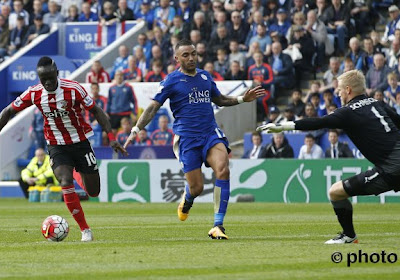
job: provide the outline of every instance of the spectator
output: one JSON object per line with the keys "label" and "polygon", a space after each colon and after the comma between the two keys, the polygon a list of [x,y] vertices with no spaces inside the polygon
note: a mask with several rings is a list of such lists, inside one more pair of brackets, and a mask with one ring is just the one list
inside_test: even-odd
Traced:
{"label": "spectator", "polygon": [[86,77],[85,82],[88,83],[108,83],[111,81],[110,78],[109,74],[105,71],[101,63],[101,61],[97,60],[96,59],[93,64],[90,71],[86,74]]}
{"label": "spectator", "polygon": [[209,0],[201,0],[200,3],[200,9],[197,11],[200,11],[204,13],[205,17],[205,21],[211,26],[212,22],[213,12],[211,8],[212,8],[211,1]]}
{"label": "spectator", "polygon": [[384,95],[382,91],[381,90],[377,90],[374,92],[373,93],[372,97],[377,100],[383,102],[385,101]]}
{"label": "spectator", "polygon": [[165,34],[167,32],[169,27],[172,26],[172,22],[174,17],[176,13],[174,7],[169,6],[169,0],[161,0],[159,1],[159,5],[156,9],[155,7],[154,16],[155,14],[154,27],[159,25]]}
{"label": "spectator", "polygon": [[151,53],[152,46],[151,41],[150,41],[145,33],[140,33],[138,36],[138,44],[132,49],[134,50],[139,46],[143,48],[143,51],[145,55],[146,60],[149,62],[152,56]]}
{"label": "spectator", "polygon": [[387,76],[391,70],[385,65],[385,59],[383,55],[379,53],[374,55],[374,66],[368,70],[367,74],[366,75],[366,92],[369,96],[373,95],[371,94],[377,90],[379,90],[384,91],[388,86],[387,80]]}
{"label": "spectator", "polygon": [[395,101],[396,101],[394,105],[393,106],[396,111],[397,114],[400,115],[400,92],[396,93]]}
{"label": "spectator", "polygon": [[304,142],[305,143],[300,149],[298,158],[301,159],[319,159],[324,158],[324,153],[321,147],[315,143],[315,138],[313,135],[309,133],[310,134],[306,134]]}
{"label": "spectator", "polygon": [[238,61],[242,70],[244,69],[245,63],[246,58],[244,53],[239,51],[239,43],[235,40],[231,40],[229,43],[230,54],[229,55],[229,63],[231,63],[234,61]]}
{"label": "spectator", "polygon": [[294,40],[290,42],[288,49],[296,48],[300,51],[301,55],[301,59],[294,60],[295,76],[296,87],[299,88],[305,72],[310,71],[314,71],[313,56],[315,52],[315,48],[314,43],[310,35],[306,34],[302,26],[292,26],[294,33]]}
{"label": "spectator", "polygon": [[400,39],[396,38],[391,42],[391,48],[387,59],[388,63],[387,64],[389,68],[393,68],[397,65],[398,61],[398,57],[400,56]]}
{"label": "spectator", "polygon": [[139,21],[145,21],[147,29],[149,30],[153,28],[154,22],[154,12],[151,7],[151,0],[142,0],[139,11],[135,13],[134,18]]}
{"label": "spectator", "polygon": [[327,9],[329,6],[326,0],[317,0],[316,3],[317,7],[315,10],[315,11],[317,14],[317,18],[321,21],[326,25],[328,23],[327,12],[326,14]]}
{"label": "spectator", "polygon": [[225,49],[218,49],[217,52],[217,59],[218,60],[214,61],[214,68],[221,76],[225,76],[229,69],[229,62],[227,52]]}
{"label": "spectator", "polygon": [[253,159],[257,159],[261,153],[261,152],[264,148],[264,146],[262,146],[262,135],[259,133],[261,132],[253,132],[252,135],[252,142],[253,146],[251,150],[246,150],[242,156],[242,158]]}
{"label": "spectator", "polygon": [[263,148],[259,156],[259,158],[294,158],[294,154],[293,149],[289,144],[283,133],[283,132],[279,133],[274,133],[270,144]]}
{"label": "spectator", "polygon": [[209,61],[205,63],[204,70],[208,72],[212,77],[214,81],[223,81],[224,79],[218,72],[214,70],[214,66],[213,62]]}
{"label": "spectator", "polygon": [[[277,10],[280,8],[284,8],[288,12],[291,7],[292,1],[290,0],[283,0],[279,1],[279,6],[278,4],[278,0],[268,0],[267,3],[266,7],[264,11],[264,14],[260,14],[265,20],[267,24],[271,24],[275,19],[276,18]],[[257,11],[254,14],[254,20],[255,22],[256,15]]]}
{"label": "spectator", "polygon": [[[71,13],[70,11],[70,7],[74,6],[75,7],[77,12],[76,15],[78,15],[78,7],[81,7],[83,0],[63,0],[62,2],[61,9],[60,11],[62,16],[66,19],[70,17]],[[40,0],[38,1],[41,2]]]}
{"label": "spectator", "polygon": [[255,36],[257,35],[257,27],[259,24],[266,25],[262,13],[258,11],[256,11],[253,16],[253,21],[254,22],[250,23],[249,30],[248,34],[246,38],[246,50],[250,45],[250,39]]}
{"label": "spectator", "polygon": [[145,82],[161,82],[166,76],[166,75],[163,71],[163,65],[161,60],[157,59],[154,59],[152,65],[152,71],[149,71],[145,77]]}
{"label": "spectator", "polygon": [[161,115],[158,120],[158,124],[159,128],[154,131],[151,135],[151,139],[153,143],[153,145],[158,145],[162,146],[167,145],[172,145],[173,141],[174,135],[172,130],[168,128],[168,125],[169,121],[167,116],[165,115]]}
{"label": "spectator", "polygon": [[237,41],[239,44],[239,49],[244,50],[246,49],[246,38],[249,31],[249,26],[246,22],[242,20],[242,17],[239,11],[236,10],[231,13],[231,19],[232,23],[233,24],[228,27],[228,34],[230,34],[230,38]]}
{"label": "spectator", "polygon": [[129,83],[132,82],[141,82],[143,78],[141,70],[137,67],[137,61],[135,57],[135,56],[130,55],[128,59],[128,68],[124,70],[123,71],[124,76],[124,80]]}
{"label": "spectator", "polygon": [[347,5],[342,4],[341,0],[332,0],[332,5],[327,8],[326,14],[327,18],[325,24],[327,24],[329,34],[333,34],[337,36],[339,54],[344,54],[346,45],[345,41],[348,34],[348,30],[347,26],[350,26],[349,19],[350,12]]}
{"label": "spectator", "polygon": [[[249,8],[247,4],[248,2],[245,0],[235,0],[233,1],[234,7],[233,5],[233,10],[229,12],[238,11],[240,15],[242,18],[243,22],[247,22],[248,20],[247,15],[248,17],[248,8]],[[226,7],[225,8],[229,11]]]}
{"label": "spectator", "polygon": [[43,123],[44,121],[43,116],[40,110],[36,108],[35,109],[32,124],[32,137],[34,141],[34,144],[36,148],[41,148],[45,150],[47,149],[47,144],[44,135],[44,128]]}
{"label": "spectator", "polygon": [[309,118],[318,117],[316,109],[313,104],[312,104],[308,102],[307,104],[306,102],[305,109],[305,113],[304,117],[307,118]]}
{"label": "spectator", "polygon": [[355,28],[356,34],[361,34],[359,35],[364,36],[368,31],[371,27],[370,21],[372,24],[373,20],[369,17],[373,15],[370,13],[371,3],[371,1],[369,0],[357,1],[359,0],[350,0],[348,6],[349,6],[351,18],[355,21]]}
{"label": "spectator", "polygon": [[137,66],[141,71],[143,76],[147,75],[149,67],[149,63],[147,61],[143,51],[143,48],[139,46],[136,46],[134,49],[134,55],[137,61]]}
{"label": "spectator", "polygon": [[273,82],[276,87],[288,89],[293,88],[294,84],[293,67],[292,59],[289,55],[282,53],[282,45],[278,42],[274,42],[272,45],[272,55],[270,58],[270,64],[272,68],[273,72]]}
{"label": "spectator", "polygon": [[60,23],[64,21],[64,18],[58,10],[58,6],[56,2],[54,0],[50,0],[48,6],[49,12],[44,15],[43,18],[43,23],[48,25],[51,28],[54,22],[55,23]]}
{"label": "spectator", "polygon": [[205,64],[210,60],[208,56],[208,54],[206,50],[206,46],[204,42],[200,42],[196,44],[196,50],[198,59],[197,60],[197,68],[204,69]]}
{"label": "spectator", "polygon": [[[355,68],[355,66],[353,60],[350,58],[345,58],[344,63],[343,73],[347,72],[351,70],[354,70]],[[336,79],[335,77],[334,80]]]}
{"label": "spectator", "polygon": [[191,42],[192,41],[193,44],[196,45],[202,41],[202,39],[201,32],[198,30],[193,30],[189,32],[191,33],[190,34],[189,38]]}
{"label": "spectator", "polygon": [[10,15],[9,13],[8,21],[8,25],[10,29],[11,30],[15,28],[16,27],[18,18],[22,18],[24,20],[24,24],[25,26],[29,26],[29,13],[25,10],[23,8],[23,1],[21,0],[14,0],[13,3],[13,13],[12,11]]}
{"label": "spectator", "polygon": [[8,27],[9,18],[11,11],[11,7],[8,5],[3,5],[1,9],[1,14],[4,18],[7,24]]}
{"label": "spectator", "polygon": [[226,25],[220,24],[222,25],[218,25],[217,31],[215,36],[212,36],[210,41],[208,45],[209,50],[209,54],[212,58],[216,57],[217,51],[219,49],[225,49],[227,52],[229,49],[229,40],[227,30],[225,26]]}
{"label": "spectator", "polygon": [[[99,19],[97,13],[92,12],[90,6],[91,5],[87,2],[84,2],[82,5],[82,11],[79,17],[79,21],[82,22],[87,22],[98,21]],[[49,7],[50,9],[50,6]]]}
{"label": "spectator", "polygon": [[43,23],[43,19],[42,15],[36,15],[34,19],[34,25],[30,26],[28,30],[27,34],[26,44],[28,44],[40,35],[45,34],[50,32],[50,30],[49,26]]}
{"label": "spectator", "polygon": [[336,104],[338,108],[341,104],[340,103],[340,99],[339,101],[335,100],[334,95],[331,90],[327,89],[323,91],[322,97],[323,97],[321,101],[320,102],[318,109],[318,114],[320,117],[324,116],[328,114],[327,107],[331,105],[332,104]]}
{"label": "spectator", "polygon": [[134,19],[134,14],[132,10],[127,6],[127,0],[118,0],[118,8],[115,13],[115,14],[117,18],[120,22]]}
{"label": "spectator", "polygon": [[[92,82],[90,88],[90,94],[93,100],[102,110],[106,112],[106,106],[108,102],[107,98],[101,95],[100,94],[100,88],[98,83],[96,82]],[[92,127],[97,125],[98,124],[96,119],[94,115],[88,111],[87,110],[88,113],[87,118]]]}
{"label": "spectator", "polygon": [[330,143],[330,147],[326,149],[325,153],[325,157],[334,159],[341,158],[353,158],[354,156],[347,143],[341,142],[338,141],[338,131],[335,129],[330,129],[328,133],[328,139]]}
{"label": "spectator", "polygon": [[[247,15],[247,22],[250,24],[252,24],[254,20],[253,17],[255,12],[259,12],[260,14],[264,16],[266,10],[263,5],[266,4],[259,0],[252,0],[251,2],[251,6],[248,10]],[[263,2],[265,2],[264,0]]]}
{"label": "spectator", "polygon": [[283,121],[285,122],[290,121],[294,121],[300,119],[295,115],[294,111],[294,107],[292,106],[287,106],[284,111],[284,119]]}
{"label": "spectator", "polygon": [[45,12],[43,10],[43,6],[41,0],[34,0],[33,3],[33,10],[30,14],[30,18],[29,16],[30,21],[30,25],[34,24],[34,18],[39,15],[44,16]]}
{"label": "spectator", "polygon": [[26,198],[29,198],[28,191],[29,186],[45,186],[49,184],[54,185],[58,185],[58,182],[54,175],[53,171],[50,165],[50,158],[41,147],[35,150],[35,155],[29,163],[27,167],[21,171],[21,179],[19,180],[20,186]]}
{"label": "spectator", "polygon": [[110,25],[114,24],[117,20],[116,14],[114,10],[114,6],[112,2],[107,2],[109,1],[105,2],[104,1],[103,7],[104,13],[101,17],[100,15],[100,24],[104,26],[105,25]]}
{"label": "spectator", "polygon": [[382,44],[385,45],[390,41],[393,41],[394,37],[394,34],[396,29],[400,29],[400,13],[399,8],[395,5],[391,5],[388,9],[389,15],[391,20],[390,21],[386,26],[384,34],[381,40]]}
{"label": "spectator", "polygon": [[372,30],[370,34],[370,36],[373,42],[373,45],[374,53],[385,53],[385,47],[382,43],[381,45],[381,37],[377,31],[373,30]]}
{"label": "spectator", "polygon": [[373,65],[373,57],[375,53],[372,39],[370,37],[366,37],[363,41],[363,48],[365,52],[364,61],[364,67],[363,72],[366,73]]}
{"label": "spectator", "polygon": [[245,72],[241,70],[240,65],[238,61],[232,61],[230,64],[230,70],[225,74],[224,79],[225,80],[246,80],[246,76]]}
{"label": "spectator", "polygon": [[185,24],[183,27],[183,37],[187,39],[191,38],[190,37],[190,32],[194,30],[196,30],[200,31],[201,37],[201,39],[205,41],[210,41],[211,27],[206,21],[204,13],[201,11],[196,11],[194,14],[193,18],[193,22],[189,24]]}
{"label": "spectator", "polygon": [[124,82],[123,77],[122,71],[118,70],[115,75],[115,84],[110,87],[109,92],[108,101],[106,111],[110,117],[110,121],[113,132],[115,135],[120,125],[120,122],[123,117],[128,117],[132,114],[136,118],[138,111],[138,107],[135,94],[133,88],[129,84]]}
{"label": "spectator", "polygon": [[268,117],[265,121],[265,123],[272,123],[277,124],[281,123],[284,119],[284,117],[281,113],[279,108],[275,106],[271,106],[269,109],[269,112]]}
{"label": "spectator", "polygon": [[68,14],[66,18],[65,19],[66,22],[78,22],[79,20],[79,13],[78,6],[74,5],[71,5],[68,9]]}
{"label": "spectator", "polygon": [[346,58],[350,58],[353,62],[355,67],[355,69],[360,70],[362,71],[364,68],[364,64],[363,66],[364,61],[365,53],[360,47],[360,43],[357,37],[352,37],[349,42],[349,48],[350,48],[348,53],[346,56]]}
{"label": "spectator", "polygon": [[114,62],[113,67],[110,74],[112,80],[113,78],[114,80],[114,76],[116,72],[117,71],[123,71],[123,70],[128,68],[128,59],[129,51],[127,47],[128,46],[122,45],[119,48],[119,55]]}
{"label": "spectator", "polygon": [[296,89],[292,91],[291,99],[292,101],[293,102],[289,103],[288,107],[290,106],[293,108],[294,112],[294,114],[298,117],[303,117],[305,114],[305,104],[302,100],[302,94],[301,90],[297,89]]}
{"label": "spectator", "polygon": [[329,60],[329,68],[324,74],[323,79],[325,87],[326,88],[332,88],[332,83],[333,79],[338,77],[342,72],[342,70],[340,70],[340,62],[338,57],[331,57]]}
{"label": "spectator", "polygon": [[327,29],[325,25],[321,20],[317,19],[317,16],[315,10],[310,10],[307,14],[307,23],[305,28],[307,32],[311,37],[316,45],[317,55],[316,60],[316,64],[320,67],[324,66],[325,60],[325,55],[331,55],[334,51],[334,47],[332,43],[328,37]]}
{"label": "spectator", "polygon": [[228,20],[227,15],[228,14],[224,11],[220,11],[215,14],[215,22],[213,23],[211,33],[210,38],[215,37],[215,36],[217,32],[218,26],[222,26],[221,25],[225,26],[225,27],[227,31],[231,29],[232,25],[231,27],[232,23]]}
{"label": "spectator", "polygon": [[281,8],[280,7],[277,11],[276,17],[276,21],[275,21],[270,25],[269,30],[270,34],[273,32],[278,32],[278,35],[281,37],[287,36],[286,35],[291,25],[290,19],[289,21],[287,18],[287,12],[285,9]]}
{"label": "spectator", "polygon": [[173,35],[178,36],[178,38],[181,38],[183,34],[183,30],[184,24],[182,19],[180,16],[176,15],[173,20],[173,24],[169,30],[169,34],[172,36]]}
{"label": "spectator", "polygon": [[3,15],[0,15],[0,62],[2,61],[7,54],[7,50],[9,43],[10,31],[8,27],[8,24]]}
{"label": "spectator", "polygon": [[293,41],[294,39],[294,26],[305,26],[306,24],[306,19],[305,15],[301,12],[297,12],[293,17],[293,23],[287,32],[286,37],[286,38],[289,43]]}
{"label": "spectator", "polygon": [[176,70],[175,66],[170,64],[170,65],[167,66],[167,75],[171,73]]}
{"label": "spectator", "polygon": [[176,15],[180,16],[183,20],[186,23],[190,23],[192,18],[192,12],[189,5],[189,0],[179,0],[179,2],[178,7],[176,11]]}
{"label": "spectator", "polygon": [[391,104],[389,105],[393,105],[396,103],[396,99],[395,98],[397,93],[400,92],[400,85],[398,85],[398,81],[397,74],[393,72],[392,72],[387,75],[387,80],[389,85],[387,89],[384,91],[385,101],[385,102]]}
{"label": "spectator", "polygon": [[292,18],[294,15],[295,14],[300,12],[304,14],[304,16],[307,15],[308,11],[309,10],[308,5],[306,5],[304,0],[293,0],[294,5],[293,6],[290,10],[290,14]]}
{"label": "spectator", "polygon": [[163,55],[161,47],[158,45],[154,45],[151,50],[152,56],[151,62],[157,60],[161,61],[162,65],[162,69],[167,68],[164,66],[166,66],[163,59]]}
{"label": "spectator", "polygon": [[253,54],[253,58],[255,63],[249,67],[248,72],[248,80],[252,80],[254,86],[261,85],[265,90],[266,96],[257,98],[257,120],[265,119],[264,118],[268,111],[268,101],[271,96],[273,96],[272,88],[273,82],[273,72],[271,66],[268,64],[263,62],[263,55],[260,51]]}
{"label": "spectator", "polygon": [[10,35],[10,43],[8,47],[8,53],[11,55],[15,54],[19,49],[25,45],[25,41],[27,32],[28,32],[28,28],[25,24],[25,20],[24,17],[18,17],[17,19],[17,23],[16,27],[11,30]]}
{"label": "spectator", "polygon": [[151,139],[148,136],[147,131],[144,127],[142,130],[140,130],[136,139],[136,142],[133,144],[136,146],[151,146],[153,144]]}
{"label": "spectator", "polygon": [[265,55],[269,55],[271,52],[271,47],[272,41],[268,34],[266,32],[266,28],[264,25],[260,24],[257,27],[257,35],[251,38],[249,44],[251,44],[256,41],[259,43],[260,48],[264,53]]}
{"label": "spectator", "polygon": [[[123,117],[120,122],[121,130],[117,133],[116,138],[118,142],[122,145],[124,145],[131,132],[132,126],[132,122],[131,118],[127,117]],[[128,145],[132,145],[135,143],[133,142],[132,142]]]}

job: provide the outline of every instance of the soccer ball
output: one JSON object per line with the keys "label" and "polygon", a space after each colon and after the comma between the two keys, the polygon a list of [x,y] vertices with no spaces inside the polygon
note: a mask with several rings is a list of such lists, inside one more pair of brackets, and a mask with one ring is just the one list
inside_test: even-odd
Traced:
{"label": "soccer ball", "polygon": [[53,215],[48,217],[43,221],[42,228],[42,233],[45,238],[50,241],[60,242],[60,241],[64,240],[67,236],[69,231],[69,226],[66,220],[60,216],[56,215]]}

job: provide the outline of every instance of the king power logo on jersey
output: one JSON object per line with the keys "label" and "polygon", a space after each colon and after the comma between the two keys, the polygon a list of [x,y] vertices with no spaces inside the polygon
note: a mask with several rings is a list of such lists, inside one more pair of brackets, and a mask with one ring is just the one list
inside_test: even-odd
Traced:
{"label": "king power logo on jersey", "polygon": [[138,163],[134,162],[109,162],[107,167],[108,171],[108,199],[112,202],[126,201],[145,202],[150,202],[150,177],[149,164],[145,162]]}

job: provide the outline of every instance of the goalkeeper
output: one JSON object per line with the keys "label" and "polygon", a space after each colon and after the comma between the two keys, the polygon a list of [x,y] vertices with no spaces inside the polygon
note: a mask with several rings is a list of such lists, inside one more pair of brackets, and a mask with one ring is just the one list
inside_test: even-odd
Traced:
{"label": "goalkeeper", "polygon": [[21,170],[21,178],[19,181],[22,190],[26,198],[28,198],[28,188],[31,186],[45,186],[49,184],[58,185],[58,181],[57,181],[50,165],[50,157],[45,152],[43,148],[39,148],[35,150],[35,155],[25,169]]}
{"label": "goalkeeper", "polygon": [[385,103],[366,96],[365,76],[358,70],[351,70],[338,77],[338,89],[343,107],[335,110],[332,114],[319,118],[311,118],[277,124],[269,124],[258,127],[257,130],[272,133],[290,130],[314,130],[324,128],[338,128],[343,129],[364,156],[375,165],[372,169],[333,184],[329,191],[329,197],[343,231],[337,236],[325,242],[325,244],[359,243],[353,225],[353,209],[348,197],[363,195],[377,195],[391,190],[400,191],[400,116],[390,107]]}

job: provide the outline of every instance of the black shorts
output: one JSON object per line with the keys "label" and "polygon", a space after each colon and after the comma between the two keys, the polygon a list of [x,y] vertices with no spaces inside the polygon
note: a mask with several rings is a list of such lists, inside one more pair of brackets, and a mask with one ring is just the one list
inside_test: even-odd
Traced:
{"label": "black shorts", "polygon": [[94,152],[89,141],[87,140],[81,142],[69,145],[48,145],[48,152],[50,156],[50,161],[52,169],[54,170],[61,165],[65,165],[75,167],[76,171],[81,172],[85,174],[92,174],[98,172],[98,168],[97,163]]}
{"label": "black shorts", "polygon": [[375,167],[371,169],[354,176],[347,179],[343,180],[343,186],[346,192],[349,196],[368,195],[378,195],[385,192],[393,190],[398,192],[400,189],[400,176],[393,176],[386,174],[382,171],[377,171],[379,170]]}
{"label": "black shorts", "polygon": [[126,117],[130,118],[130,116],[122,115],[110,115],[110,120],[111,128],[114,129],[118,129],[121,125],[120,123],[122,118]]}

